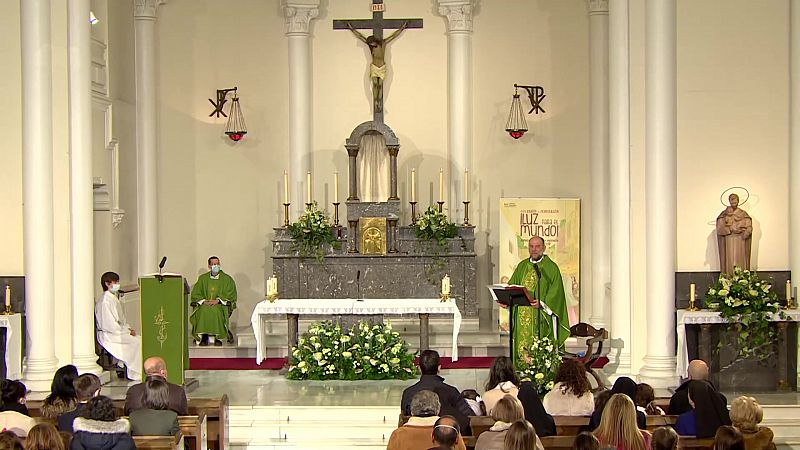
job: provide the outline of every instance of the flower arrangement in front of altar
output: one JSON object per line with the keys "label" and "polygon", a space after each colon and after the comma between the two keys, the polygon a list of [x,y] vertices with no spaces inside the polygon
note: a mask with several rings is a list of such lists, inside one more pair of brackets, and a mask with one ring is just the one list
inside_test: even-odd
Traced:
{"label": "flower arrangement in front of altar", "polygon": [[416,221],[414,225],[415,234],[418,239],[434,240],[441,247],[446,246],[446,239],[450,238],[454,238],[458,236],[458,231],[456,225],[450,221],[446,214],[439,212],[437,208],[430,205]]}
{"label": "flower arrangement in front of altar", "polygon": [[291,348],[287,378],[293,380],[363,380],[408,379],[415,377],[414,354],[409,352],[409,346],[392,327],[390,323],[380,324],[371,326],[362,321],[349,330],[342,330],[339,324],[328,321],[312,324],[299,340],[297,346]]}
{"label": "flower arrangement in front of altar", "polygon": [[555,374],[559,367],[562,359],[562,354],[554,345],[552,341],[549,337],[545,336],[540,338],[534,337],[530,346],[522,353],[518,368],[517,366],[519,376],[522,381],[530,381],[535,385],[540,396],[542,396],[551,390],[554,385]]}
{"label": "flower arrangement in front of altar", "polygon": [[743,270],[736,266],[732,274],[721,273],[716,283],[710,287],[705,296],[706,307],[719,312],[721,317],[731,325],[737,337],[737,360],[753,357],[763,361],[774,353],[774,347],[778,340],[777,330],[768,321],[774,314],[783,320],[789,320],[788,316],[780,310],[777,294],[772,290],[772,283],[761,279],[755,271]]}
{"label": "flower arrangement in front of altar", "polygon": [[315,201],[296,221],[288,226],[289,233],[293,241],[292,246],[292,250],[297,251],[301,257],[314,257],[317,261],[322,262],[324,258],[325,250],[324,244],[329,244],[332,248],[337,249],[341,246],[334,236],[328,216],[318,208]]}

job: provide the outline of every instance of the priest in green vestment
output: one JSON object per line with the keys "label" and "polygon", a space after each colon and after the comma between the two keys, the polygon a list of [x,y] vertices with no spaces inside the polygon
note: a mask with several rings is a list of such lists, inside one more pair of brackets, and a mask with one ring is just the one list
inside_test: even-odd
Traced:
{"label": "priest in green vestment", "polygon": [[[545,245],[543,238],[535,236],[528,241],[528,247],[530,258],[523,260],[518,264],[507,284],[514,285],[520,285],[526,287],[532,298],[544,303],[558,318],[558,331],[554,333],[552,319],[543,309],[539,312],[539,306],[536,302],[533,307],[515,307],[513,320],[512,353],[515,364],[520,364],[524,357],[525,351],[539,335],[548,337],[557,344],[559,349],[563,350],[565,340],[570,336],[569,323],[565,295],[562,278],[559,267],[544,253]],[[541,318],[541,329],[539,322]]]}
{"label": "priest in green vestment", "polygon": [[219,258],[213,255],[208,260],[209,273],[201,274],[191,291],[191,304],[194,308],[190,316],[193,338],[202,345],[208,345],[213,342],[214,346],[221,346],[224,339],[232,340],[232,335],[229,330],[229,318],[232,312],[236,307],[237,295],[235,282],[232,277],[222,271]]}

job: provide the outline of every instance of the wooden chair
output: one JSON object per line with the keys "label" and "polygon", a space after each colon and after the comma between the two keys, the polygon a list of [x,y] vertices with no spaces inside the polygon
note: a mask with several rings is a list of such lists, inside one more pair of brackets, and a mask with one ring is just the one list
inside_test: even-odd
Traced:
{"label": "wooden chair", "polygon": [[188,404],[189,414],[199,416],[204,413],[207,419],[207,436],[208,448],[211,450],[225,450],[229,448],[229,438],[228,434],[229,420],[229,400],[227,395],[223,394],[220,398],[190,398]]}
{"label": "wooden chair", "polygon": [[[597,390],[601,390],[605,389],[605,384],[594,370],[594,366],[601,364],[600,368],[607,363],[607,358],[602,354],[603,346],[603,342],[609,338],[608,332],[605,328],[597,329],[590,325],[585,323],[579,323],[570,327],[570,337],[589,337],[586,342],[587,346],[587,350],[583,356],[566,352],[564,357],[570,357],[579,361],[585,366],[586,370],[595,380],[598,386]],[[605,359],[605,363],[601,362]]]}
{"label": "wooden chair", "polygon": [[137,449],[148,450],[184,450],[184,439],[182,434],[180,431],[174,436],[132,436]]}
{"label": "wooden chair", "polygon": [[558,436],[575,436],[589,426],[590,416],[553,416]]}

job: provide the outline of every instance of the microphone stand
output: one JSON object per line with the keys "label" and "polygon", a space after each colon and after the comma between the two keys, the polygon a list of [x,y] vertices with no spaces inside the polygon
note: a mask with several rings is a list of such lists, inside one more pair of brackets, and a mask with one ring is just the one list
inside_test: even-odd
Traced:
{"label": "microphone stand", "polygon": [[537,337],[540,341],[541,337],[541,311],[542,307],[541,292],[541,285],[542,277],[541,272],[538,266],[538,263],[534,263],[534,268],[536,272],[537,276],[536,293],[536,299],[539,303],[537,310]]}

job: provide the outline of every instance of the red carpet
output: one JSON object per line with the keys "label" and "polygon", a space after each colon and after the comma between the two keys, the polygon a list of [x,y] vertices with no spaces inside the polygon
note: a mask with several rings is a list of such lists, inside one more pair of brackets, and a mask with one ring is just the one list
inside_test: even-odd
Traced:
{"label": "red carpet", "polygon": [[[255,362],[255,358],[190,358],[190,370],[277,370],[282,368],[285,362],[285,358],[269,358],[258,365]],[[463,369],[486,368],[490,367],[494,357],[461,357],[457,362],[452,362],[450,358],[446,357],[441,359],[441,366],[445,369]]]}

